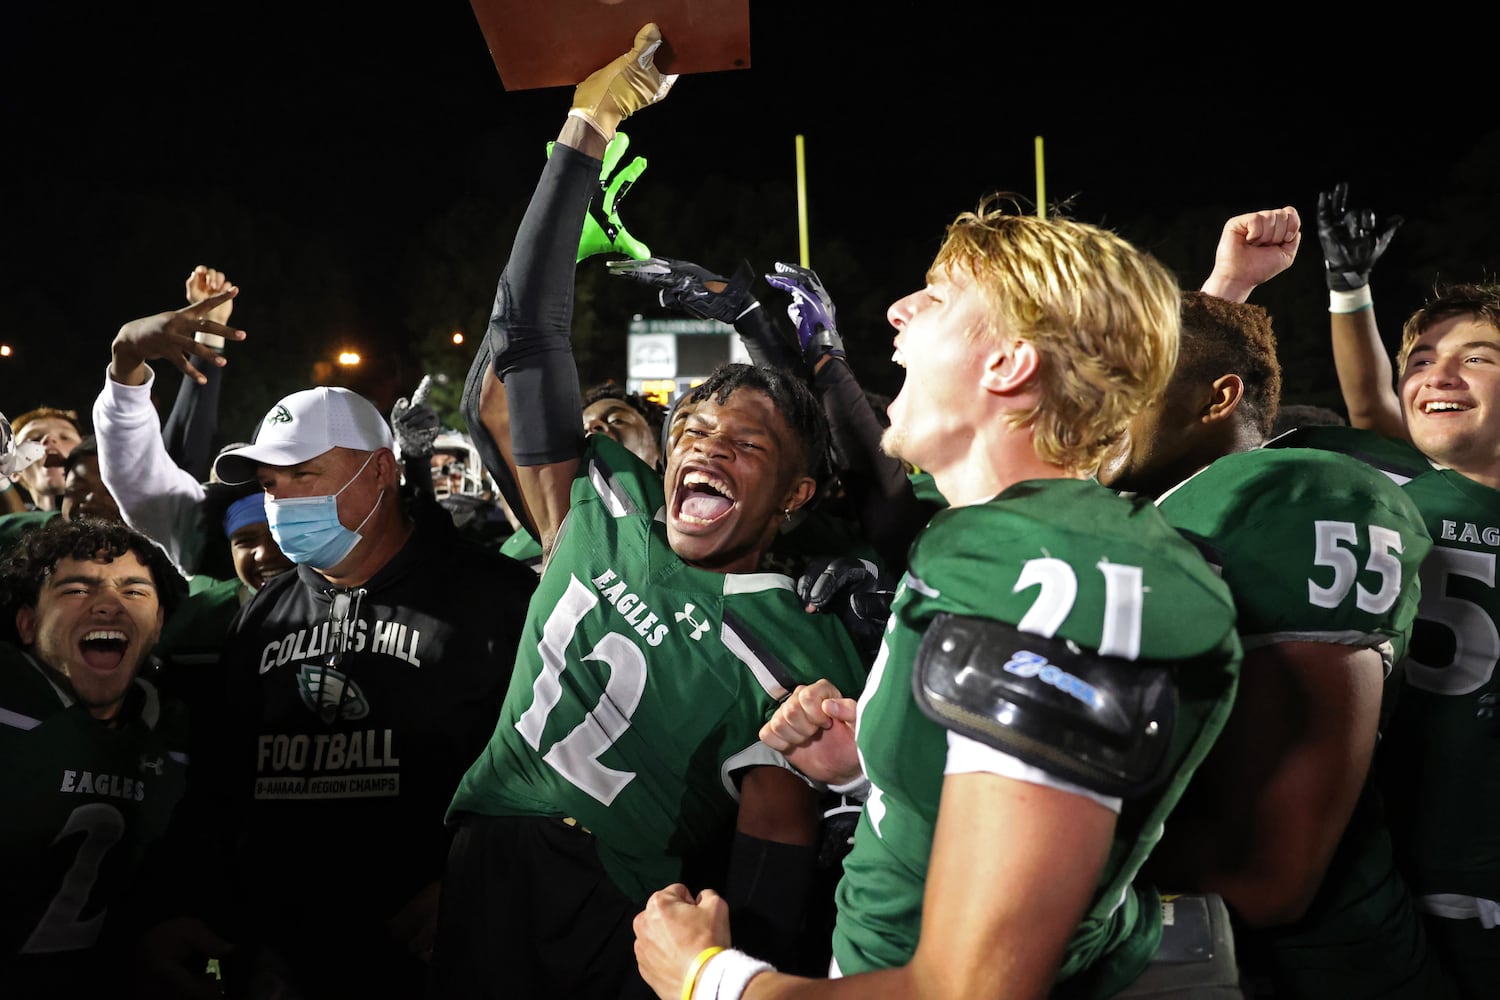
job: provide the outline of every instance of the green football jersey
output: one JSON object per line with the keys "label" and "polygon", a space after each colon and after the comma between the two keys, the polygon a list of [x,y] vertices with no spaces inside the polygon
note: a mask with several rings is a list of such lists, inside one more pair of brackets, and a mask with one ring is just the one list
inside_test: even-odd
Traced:
{"label": "green football jersey", "polygon": [[0,642],[0,758],[5,761],[0,787],[5,819],[0,825],[0,891],[3,938],[0,996],[21,995],[41,982],[50,995],[72,995],[71,985],[92,980],[100,971],[96,948],[106,939],[111,906],[120,903],[130,888],[149,846],[162,836],[185,786],[187,723],[177,704],[160,700],[152,684],[136,680],[113,726],[96,719],[23,650]]}
{"label": "green football jersey", "polygon": [[944,613],[993,619],[1124,660],[1169,666],[1176,680],[1178,706],[1159,785],[1122,805],[1109,858],[1089,911],[1070,942],[1059,973],[1064,993],[1107,996],[1132,981],[1146,965],[1160,938],[1160,909],[1154,890],[1132,882],[1161,833],[1162,822],[1229,715],[1241,652],[1234,628],[1235,611],[1227,589],[1198,552],[1169,526],[1150,502],[1125,500],[1094,482],[1062,479],[1019,483],[985,504],[946,509],[935,516],[916,541],[907,573],[899,587],[886,637],[860,702],[856,739],[871,788],[839,886],[834,955],[843,974],[905,965],[918,940],[924,885],[943,783],[948,731],[922,713],[913,696],[913,665],[918,648],[933,617]]}
{"label": "green football jersey", "polygon": [[1422,567],[1422,599],[1401,689],[1380,760],[1394,830],[1417,895],[1455,894],[1500,902],[1500,674],[1500,594],[1496,588],[1496,554],[1500,549],[1500,492],[1451,470],[1434,470],[1411,480],[1405,488],[1423,513],[1435,545]]}
{"label": "green football jersey", "polygon": [[25,511],[0,515],[0,555],[2,555],[17,542],[28,530],[43,525],[60,514],[59,510],[47,510]]}
{"label": "green football jersey", "polygon": [[1436,468],[1423,454],[1407,442],[1384,437],[1369,430],[1344,426],[1318,425],[1295,428],[1265,443],[1268,448],[1311,448],[1342,453],[1380,470],[1399,485]]}
{"label": "green football jersey", "polygon": [[498,548],[502,554],[528,565],[540,572],[543,553],[540,542],[524,528],[517,528]]}
{"label": "green football jersey", "polygon": [[[1200,541],[1235,596],[1242,642],[1247,650],[1282,641],[1322,642],[1378,649],[1389,670],[1403,656],[1411,634],[1421,589],[1418,571],[1433,544],[1416,504],[1388,474],[1345,453],[1281,445],[1276,446],[1226,455],[1160,498],[1157,504],[1169,522]],[[1408,889],[1397,872],[1377,792],[1368,786],[1339,841],[1328,869],[1306,914],[1294,924],[1267,930],[1241,930],[1240,963],[1254,974],[1269,976],[1287,996],[1425,996],[1424,943]],[[1191,794],[1182,808],[1194,808]]]}
{"label": "green football jersey", "polygon": [[779,756],[759,742],[759,729],[794,685],[826,676],[844,690],[859,691],[865,671],[837,617],[804,612],[788,577],[772,573],[724,574],[694,568],[678,557],[667,543],[661,475],[604,435],[593,435],[572,488],[571,507],[530,607],[512,678],[494,736],[461,782],[448,813],[451,821],[460,813],[571,817],[594,834],[601,862],[620,889],[636,900],[684,877],[684,866],[704,851],[728,846],[739,801],[733,774],[748,765],[780,763]]}
{"label": "green football jersey", "polygon": [[948,503],[946,499],[937,488],[931,474],[921,470],[912,470],[908,474],[914,493],[919,500],[936,504],[941,507],[947,507]]}
{"label": "green football jersey", "polygon": [[1417,895],[1450,894],[1500,901],[1500,830],[1491,803],[1500,802],[1500,686],[1495,667],[1500,660],[1500,593],[1496,589],[1496,553],[1500,548],[1500,492],[1455,472],[1437,467],[1410,444],[1352,428],[1323,428],[1305,439],[1310,446],[1335,448],[1377,466],[1400,484],[1419,509],[1433,545],[1421,568],[1421,598],[1392,718],[1381,742],[1377,770],[1403,870]]}
{"label": "green football jersey", "polygon": [[1419,595],[1418,568],[1432,544],[1417,507],[1396,483],[1375,469],[1348,456],[1315,449],[1277,447],[1225,455],[1157,500],[1158,506],[1171,524],[1202,543],[1235,596],[1242,642],[1247,649],[1279,641],[1321,641],[1385,648],[1388,666],[1402,655],[1415,617]]}

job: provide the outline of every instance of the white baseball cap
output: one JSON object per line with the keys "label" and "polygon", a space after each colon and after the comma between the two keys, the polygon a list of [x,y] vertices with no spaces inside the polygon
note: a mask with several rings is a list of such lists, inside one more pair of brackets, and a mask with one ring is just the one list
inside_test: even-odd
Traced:
{"label": "white baseball cap", "polygon": [[214,460],[213,473],[221,481],[235,486],[255,479],[258,465],[286,467],[301,464],[336,447],[365,451],[395,448],[391,430],[384,417],[371,402],[358,394],[342,387],[317,387],[292,393],[273,406],[262,421],[253,443],[224,451]]}

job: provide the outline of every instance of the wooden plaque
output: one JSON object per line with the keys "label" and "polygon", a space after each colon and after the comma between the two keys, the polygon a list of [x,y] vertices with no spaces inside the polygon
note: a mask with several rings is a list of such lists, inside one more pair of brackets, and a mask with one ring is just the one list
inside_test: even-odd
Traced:
{"label": "wooden plaque", "polygon": [[655,22],[663,34],[663,43],[655,54],[655,64],[665,72],[683,74],[748,68],[750,64],[749,0],[470,0],[505,90],[509,91],[559,86],[573,86],[632,46],[636,32],[646,23]]}

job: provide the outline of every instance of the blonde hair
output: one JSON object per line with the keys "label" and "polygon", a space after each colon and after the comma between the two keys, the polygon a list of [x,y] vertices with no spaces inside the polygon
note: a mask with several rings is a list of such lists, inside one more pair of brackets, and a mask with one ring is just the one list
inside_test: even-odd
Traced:
{"label": "blonde hair", "polygon": [[930,274],[953,273],[970,278],[991,313],[991,323],[974,333],[980,337],[1014,336],[1033,345],[1039,356],[1040,399],[1034,407],[1011,418],[1016,426],[1032,425],[1036,454],[1045,461],[1084,475],[1095,472],[1106,450],[1122,435],[1131,419],[1164,391],[1176,364],[1180,331],[1180,290],[1174,275],[1151,255],[1101,227],[1063,218],[1020,215],[996,205],[1007,197],[993,194],[982,201],[976,211],[963,213],[950,224]]}

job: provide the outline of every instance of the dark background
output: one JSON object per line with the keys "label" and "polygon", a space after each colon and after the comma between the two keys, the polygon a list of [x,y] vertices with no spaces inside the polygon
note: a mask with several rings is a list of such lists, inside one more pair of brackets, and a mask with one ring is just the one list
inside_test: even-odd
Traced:
{"label": "dark background", "polygon": [[[631,231],[657,253],[695,260],[727,273],[742,256],[760,270],[798,256],[795,135],[805,135],[811,260],[834,296],[856,370],[869,389],[896,391],[884,306],[920,284],[947,222],[992,190],[1035,197],[1034,136],[1044,137],[1047,200],[1153,250],[1192,288],[1206,276],[1221,225],[1230,214],[1293,203],[1302,212],[1305,239],[1295,267],[1252,297],[1276,316],[1288,400],[1341,407],[1332,370],[1315,214],[1318,192],[1347,179],[1354,204],[1407,219],[1371,283],[1387,340],[1437,281],[1494,278],[1500,134],[1494,116],[1493,13],[1447,14],[1440,5],[1319,12],[1302,7],[1114,6],[1103,12],[1064,5],[750,0],[751,68],[682,77],[665,102],[626,122],[632,151],[650,162],[621,211]],[[3,33],[5,249],[0,281],[0,410],[12,415],[43,403],[88,411],[105,371],[109,342],[122,321],[182,305],[183,279],[197,262],[223,269],[243,289],[232,318],[251,338],[229,349],[222,416],[228,438],[244,437],[275,398],[325,378],[366,392],[385,410],[426,372],[461,375],[483,326],[520,212],[571,99],[570,88],[506,92],[467,0],[430,0],[398,6],[263,3],[29,6],[8,11]],[[623,378],[625,325],[633,314],[663,315],[646,288],[605,275],[602,257],[581,264],[575,343],[583,379]],[[158,403],[169,406],[180,377],[159,364]],[[330,368],[329,359],[346,346],[365,356],[359,369]],[[786,301],[762,286],[768,306]]]}

